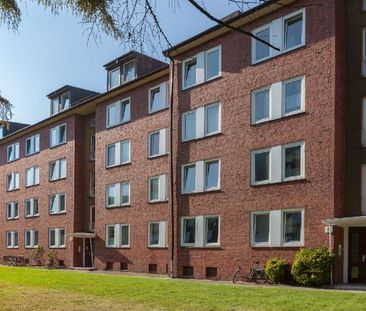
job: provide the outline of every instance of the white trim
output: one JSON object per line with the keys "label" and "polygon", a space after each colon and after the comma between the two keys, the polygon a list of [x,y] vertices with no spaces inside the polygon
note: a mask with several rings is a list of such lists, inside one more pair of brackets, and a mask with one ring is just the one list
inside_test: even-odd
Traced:
{"label": "white trim", "polygon": [[[52,148],[56,147],[67,142],[67,127],[66,123],[62,123],[64,124],[60,124],[50,129],[49,134],[49,147]],[[61,127],[64,127],[65,129],[65,140],[63,141],[61,141]],[[53,142],[52,137],[52,132],[55,131],[56,135],[56,140],[57,141]]]}
{"label": "white trim", "polygon": [[[285,117],[298,114],[304,112],[305,110],[305,76],[299,76],[288,80],[284,80],[282,83],[283,83],[282,90],[282,101],[281,105],[282,111],[281,117]],[[300,81],[300,86],[301,84],[300,91],[300,101],[301,99],[300,105],[300,109],[295,110],[287,113],[285,112],[286,96],[286,85],[296,81]]]}
{"label": "white trim", "polygon": [[[123,223],[121,224],[106,224],[105,227],[105,247],[108,248],[130,248],[130,233],[131,225],[129,224]],[[126,245],[122,245],[122,227],[128,227],[128,244]],[[113,228],[114,234],[114,239],[113,244],[108,244],[109,238],[109,232],[108,228]]]}
{"label": "white trim", "polygon": [[[6,219],[11,220],[15,219],[19,219],[19,202],[17,201],[12,201],[14,202],[10,202],[6,203]],[[17,209],[17,214],[15,214],[15,212]],[[9,211],[9,206],[10,208],[10,214]]]}
{"label": "white trim", "polygon": [[[263,148],[265,149],[260,149],[252,151],[251,154],[251,184],[254,185],[258,185],[267,184],[271,182],[272,178],[272,168],[271,170],[272,165],[272,161],[271,156],[272,148]],[[261,154],[264,153],[268,153],[268,162],[269,160],[268,169],[268,180],[256,181],[255,176],[255,157],[257,154]]]}
{"label": "white trim", "polygon": [[[115,127],[131,121],[131,113],[132,115],[131,109],[131,105],[132,105],[131,101],[131,97],[126,97],[126,98],[114,102],[106,106],[106,127],[107,129]],[[110,124],[109,114],[109,110],[116,105],[117,109],[117,120],[116,124]],[[125,103],[128,102],[129,107],[130,105],[129,111],[130,109],[130,114],[128,119],[124,121],[122,119],[122,107],[124,103]]]}
{"label": "white trim", "polygon": [[[24,247],[28,249],[34,248],[38,247],[38,243],[35,243],[35,237],[36,231],[38,234],[38,240],[39,238],[39,231],[35,229],[28,229],[24,231]],[[27,232],[31,233],[30,234],[30,240],[27,246]]]}
{"label": "white trim", "polygon": [[[108,184],[106,187],[106,208],[111,208],[118,207],[129,206],[130,205],[131,197],[131,188],[130,181],[123,181],[123,182]],[[115,204],[111,205],[108,205],[108,188],[113,186],[114,188],[114,194]],[[123,185],[128,185],[128,202],[124,203],[122,203],[122,189]]]}
{"label": "white trim", "polygon": [[[62,214],[66,213],[66,204],[67,206],[66,198],[66,194],[64,193],[58,193],[49,196],[49,204],[48,202],[49,210],[49,214],[52,215]],[[55,212],[53,212],[51,211],[52,205],[51,206],[52,198],[54,198],[55,206]],[[64,206],[62,210],[61,209],[61,199],[62,195],[64,198]]]}
{"label": "white trim", "polygon": [[[49,243],[48,241],[49,248],[65,248],[66,246],[66,232],[65,228],[49,228]],[[54,231],[55,233],[55,244],[53,245],[51,245],[51,231]],[[60,244],[61,231],[65,232],[64,233],[64,244]]]}
{"label": "white trim", "polygon": [[[24,212],[25,218],[29,218],[37,216],[39,216],[39,199],[35,197],[31,198],[25,199],[24,204]],[[27,202],[29,202],[30,206],[30,214],[27,214]],[[36,200],[37,202],[37,206],[38,212],[36,213],[34,212],[35,204]]]}
{"label": "white trim", "polygon": [[[6,234],[6,248],[11,248],[15,249],[19,248],[19,235],[18,231],[7,231]],[[15,244],[15,236],[17,236],[17,244]],[[9,233],[10,235],[10,242],[9,239]]]}
{"label": "white trim", "polygon": [[[40,134],[38,133],[39,134],[35,134],[29,137],[25,140],[25,156],[29,156],[40,152]],[[31,152],[28,152],[27,147],[28,141],[30,141],[30,146]]]}
{"label": "white trim", "polygon": [[[283,145],[282,146],[282,181],[286,182],[287,181],[291,181],[295,180],[304,179],[305,177],[305,142],[303,141],[299,141],[301,142],[296,142]],[[285,160],[286,162],[285,153],[286,149],[290,148],[294,148],[292,147],[300,147],[300,175],[297,176],[285,177]]]}
{"label": "white trim", "polygon": [[[153,176],[148,178],[148,202],[151,203],[159,202],[163,202],[167,200],[166,177],[165,173],[161,175]],[[158,198],[156,199],[151,199],[151,181],[153,180],[157,180],[158,182]]]}
{"label": "white trim", "polygon": [[[306,39],[306,13],[305,8],[287,15],[283,18],[283,49],[282,53],[290,52],[291,51],[299,48],[305,45]],[[286,29],[286,22],[295,19],[301,15],[302,17],[302,26],[301,43],[295,46],[288,49],[285,48],[286,44],[286,35],[285,37]]]}
{"label": "white trim", "polygon": [[[20,143],[18,142],[12,144],[7,147],[7,163],[9,163],[18,160],[20,157]],[[9,153],[11,156],[12,157],[9,157]],[[11,150],[10,153],[9,152],[9,150]]]}
{"label": "white trim", "polygon": [[[106,168],[111,168],[131,163],[131,140],[129,139],[125,139],[127,140],[124,140],[106,145],[105,152],[106,164]],[[115,150],[114,154],[115,162],[114,164],[108,165],[109,160],[108,155],[108,151],[109,147],[111,147],[114,146]],[[125,144],[128,143],[128,161],[123,162],[122,160],[123,156],[123,145]]]}
{"label": "white trim", "polygon": [[[121,72],[120,67],[117,67],[113,69],[108,71],[108,90],[111,90],[121,85]],[[112,73],[116,72],[117,71],[119,72],[118,77],[119,75],[118,84],[114,86],[111,86],[111,77]]]}
{"label": "white trim", "polygon": [[[204,133],[203,137],[205,137],[218,134],[221,133],[221,102],[214,102],[216,103],[209,104],[204,106]],[[218,107],[218,116],[217,125],[218,129],[216,131],[209,133],[207,132],[208,116],[207,112],[210,107]]]}
{"label": "white trim", "polygon": [[[127,62],[122,65],[122,75],[119,76],[122,76],[121,84],[124,84],[134,80],[137,76],[137,72],[136,63],[135,59],[133,59]],[[132,64],[130,63],[134,63],[134,77],[129,80],[126,80],[125,69],[126,66]]]}
{"label": "white trim", "polygon": [[[304,209],[283,209],[281,212],[282,218],[282,222],[281,245],[284,247],[303,247],[304,245]],[[285,217],[284,217],[286,213],[295,213],[300,211],[301,215],[301,226],[300,237],[300,241],[290,242],[284,242],[285,238],[284,239],[285,229]]]}
{"label": "white trim", "polygon": [[[252,212],[251,215],[251,246],[254,247],[266,247],[271,246],[271,215],[270,211],[260,211],[258,212]],[[268,221],[269,225],[268,232],[268,242],[257,242],[255,241],[256,223],[255,219],[257,215],[268,215]]]}
{"label": "white trim", "polygon": [[[272,104],[271,99],[271,86],[266,86],[259,89],[257,89],[251,92],[251,121],[253,125],[263,123],[268,121],[271,120],[271,113],[272,109],[271,108]],[[256,120],[258,121],[255,120],[256,108],[256,94],[263,92],[265,91],[268,91],[268,117],[262,119]]]}
{"label": "white trim", "polygon": [[[151,248],[166,248],[167,246],[167,231],[168,233],[166,221],[150,221],[152,222],[148,222],[148,247]],[[153,224],[158,224],[159,226],[159,240],[158,244],[150,244],[150,226]]]}
{"label": "white trim", "polygon": [[[271,58],[271,50],[272,50],[269,46],[269,55],[266,57],[259,59],[256,58],[256,44],[258,41],[254,38],[252,38],[251,41],[251,63],[254,64],[255,64],[259,62],[264,61],[270,58]],[[268,29],[269,31],[269,38],[271,42],[271,32],[272,34],[271,28],[271,24],[267,24],[257,28],[253,31],[252,32],[253,35],[257,36],[257,34]]]}
{"label": "white trim", "polygon": [[[203,186],[204,184],[203,191],[206,192],[211,191],[220,190],[221,172],[221,162],[220,158],[212,158],[214,159],[205,160],[204,163],[204,177]],[[207,181],[207,164],[211,163],[212,162],[217,162],[218,164],[218,173],[217,186],[215,187],[208,188],[206,187]]]}
{"label": "white trim", "polygon": [[[205,75],[205,82],[208,81],[210,81],[217,78],[221,76],[222,72],[222,58],[221,45],[219,45],[217,46],[212,48],[205,51],[205,65],[204,69]],[[218,74],[209,78],[207,77],[208,67],[208,57],[207,55],[213,52],[218,50],[219,54],[218,52],[219,57],[218,64],[219,69]]]}

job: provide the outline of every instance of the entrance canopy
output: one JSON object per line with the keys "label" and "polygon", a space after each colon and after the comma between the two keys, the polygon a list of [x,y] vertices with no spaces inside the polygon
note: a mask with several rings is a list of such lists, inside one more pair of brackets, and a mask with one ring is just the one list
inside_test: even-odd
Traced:
{"label": "entrance canopy", "polygon": [[356,216],[354,217],[349,217],[339,218],[327,219],[323,221],[323,223],[330,226],[347,227],[361,227],[366,226],[366,216]]}
{"label": "entrance canopy", "polygon": [[96,233],[94,232],[95,233],[81,232],[76,232],[68,234],[69,237],[74,238],[94,238],[96,237]]}

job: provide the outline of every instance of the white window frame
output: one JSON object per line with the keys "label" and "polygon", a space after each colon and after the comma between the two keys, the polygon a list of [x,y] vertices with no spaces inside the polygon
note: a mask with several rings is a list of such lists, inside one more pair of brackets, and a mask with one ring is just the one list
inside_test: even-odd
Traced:
{"label": "white window frame", "polygon": [[[303,141],[299,141],[301,142],[296,142],[288,144],[282,145],[282,181],[286,182],[287,181],[291,181],[295,180],[304,179],[305,177],[305,142]],[[286,149],[294,147],[298,147],[299,146],[300,148],[300,157],[301,155],[300,162],[300,170],[301,172],[299,176],[289,177],[285,178],[285,153]]]}
{"label": "white window frame", "polygon": [[[192,141],[195,140],[219,134],[221,133],[222,104],[219,100],[218,102],[211,103],[182,113],[182,142]],[[218,130],[211,133],[207,133],[207,112],[208,108],[218,106]],[[185,119],[186,115],[195,113],[196,130],[195,137],[188,140],[185,136]]]}
{"label": "white window frame", "polygon": [[[365,26],[362,30],[362,62],[361,67],[362,65],[361,74],[364,76],[366,76],[366,28]],[[366,0],[364,0],[364,9],[366,12]]]}
{"label": "white window frame", "polygon": [[[163,174],[162,175],[154,176],[148,178],[148,201],[149,203],[162,202],[167,201],[167,175]],[[153,180],[158,180],[158,198],[156,199],[151,199],[151,181]]]}
{"label": "white window frame", "polygon": [[[287,80],[283,81],[282,92],[282,117],[285,117],[301,113],[305,111],[305,78],[304,76],[300,76]],[[286,85],[296,81],[300,81],[301,83],[301,95],[300,93],[301,99],[301,104],[300,109],[287,113],[285,113],[285,107],[286,97],[285,93],[286,89]]]}
{"label": "white window frame", "polygon": [[[256,60],[256,55],[255,46],[257,41],[256,38],[252,38],[251,43],[251,64],[253,65],[262,62],[280,55],[302,47],[306,45],[306,10],[307,9],[303,8],[280,18],[272,21],[272,22],[259,27],[253,30],[252,33],[254,35],[266,29],[269,29],[270,35],[270,44],[280,49],[280,52],[270,47],[270,55],[264,58]],[[298,45],[288,49],[285,49],[285,36],[286,22],[300,15],[302,15],[302,32],[301,43]]]}
{"label": "white window frame", "polygon": [[[24,206],[24,212],[25,218],[29,218],[39,216],[39,199],[37,198],[28,198],[30,199],[25,199]],[[27,209],[26,207],[28,201],[30,205],[30,214],[27,214]],[[38,212],[36,213],[34,212],[35,202],[37,201],[38,208]]]}
{"label": "white window frame", "polygon": [[[35,243],[35,237],[37,231],[38,237],[39,240],[39,234],[38,230],[32,229],[28,229],[24,231],[24,242],[25,248],[34,248],[38,247],[38,243]],[[30,240],[28,244],[27,241],[27,235],[28,231],[30,234]]]}
{"label": "white window frame", "polygon": [[[199,53],[189,58],[185,59],[182,63],[182,90],[185,90],[206,82],[216,79],[222,75],[222,56],[221,45],[219,45]],[[217,75],[207,79],[207,54],[211,53],[216,50],[219,51],[219,72]],[[196,60],[196,83],[191,85],[185,85],[185,69],[187,64],[194,60]]]}
{"label": "white window frame", "polygon": [[[49,231],[49,238],[48,236],[49,241],[48,244],[50,249],[65,248],[66,246],[66,232],[65,228],[50,228]],[[55,244],[53,245],[51,245],[51,231],[54,231],[55,233]],[[60,244],[61,231],[63,230],[64,232],[64,244]]]}
{"label": "white window frame", "polygon": [[[40,184],[40,170],[39,166],[33,166],[31,167],[26,169],[25,172],[25,187],[30,187],[35,186]],[[28,177],[28,172],[32,173],[31,174],[31,179],[29,182]]]}
{"label": "white window frame", "polygon": [[[106,208],[113,208],[118,207],[129,206],[131,201],[131,185],[130,181],[126,181],[122,182],[109,184],[106,186],[106,205],[105,203]],[[115,191],[114,195],[116,203],[113,205],[108,205],[108,190],[110,186],[115,186]],[[129,200],[128,202],[124,203],[122,203],[122,187],[124,184],[128,184],[129,192],[128,196]]]}
{"label": "white window frame", "polygon": [[[132,106],[131,99],[130,97],[126,97],[125,99],[119,100],[108,105],[107,104],[106,111],[106,129],[111,128],[130,122],[131,120],[132,111],[131,110]],[[115,106],[119,106],[117,108],[119,119],[117,123],[112,125],[110,124],[109,115],[109,109],[110,109]],[[130,114],[128,120],[123,121],[121,113],[122,113],[122,106],[127,100],[130,106]]]}
{"label": "white window frame", "polygon": [[[189,248],[213,248],[220,247],[221,243],[220,237],[221,233],[221,217],[218,215],[201,215],[197,216],[187,216],[181,217],[181,246]],[[218,218],[218,239],[217,243],[207,243],[207,220],[210,218]],[[195,243],[184,243],[184,231],[185,227],[184,224],[185,220],[189,220],[190,219],[195,219]]]}
{"label": "white window frame", "polygon": [[[7,147],[7,162],[9,163],[18,160],[20,157],[20,146],[19,142],[17,142],[12,144]],[[9,151],[12,150],[10,154],[13,156],[11,157],[9,157]]]}
{"label": "white window frame", "polygon": [[[148,92],[148,113],[151,114],[156,112],[161,111],[169,107],[169,82],[166,81],[149,89]],[[155,89],[159,89],[160,94],[161,92],[161,97],[163,102],[163,106],[161,109],[153,110],[152,109],[152,97],[151,95],[154,90],[157,90]]]}
{"label": "white window frame", "polygon": [[[131,162],[131,141],[130,139],[126,139],[118,142],[107,145],[105,151],[105,156],[106,160],[105,162],[106,168],[111,168],[128,164],[132,163]],[[115,164],[113,164],[109,165],[108,162],[108,150],[110,146],[114,146],[115,150],[115,155],[114,153],[115,160]],[[122,152],[122,146],[124,143],[128,143],[129,146],[128,161],[124,162],[122,162],[122,157],[123,153]]]}
{"label": "white window frame", "polygon": [[[133,59],[127,62],[122,65],[123,71],[123,75],[122,84],[124,84],[132,81],[136,79],[137,75],[137,70],[136,61],[137,60]],[[125,69],[127,65],[131,65],[129,64],[134,63],[134,66],[135,74],[133,78],[127,81],[126,80],[126,69]]]}
{"label": "white window frame", "polygon": [[[130,242],[131,235],[130,230],[131,232],[131,226],[130,224],[126,224],[122,223],[124,224],[107,224],[105,227],[105,235],[106,233],[105,246],[107,248],[130,248],[131,240]],[[126,245],[122,245],[122,227],[128,227],[128,244]],[[109,236],[108,237],[109,230],[108,232],[109,227],[114,229],[114,241],[113,245],[108,244]]]}
{"label": "white window frame", "polygon": [[[16,200],[15,202],[10,202],[6,203],[6,214],[7,220],[19,219],[19,204]],[[17,215],[15,215],[15,207],[17,204]],[[9,206],[10,208],[10,216],[9,213]]]}
{"label": "white window frame", "polygon": [[[53,215],[64,214],[66,213],[67,204],[66,199],[67,198],[65,193],[59,193],[51,195],[50,194],[48,201],[48,205],[49,215]],[[52,204],[51,206],[52,198],[55,198],[56,210],[57,211],[53,212],[51,210]],[[63,210],[59,209],[61,208],[61,199],[62,195],[64,198],[64,208]]]}
{"label": "white window frame", "polygon": [[[275,247],[278,248],[299,247],[303,247],[305,238],[304,234],[305,214],[305,208],[293,208],[291,209],[285,209],[262,211],[256,211],[251,213],[251,220],[250,229],[251,235],[250,239],[251,243],[251,247],[256,248],[271,248]],[[284,234],[285,230],[284,221],[285,217],[283,216],[288,212],[301,212],[301,226],[300,241],[292,242],[284,243]],[[265,214],[269,214],[269,243],[256,243],[254,239],[255,237],[255,225],[254,221],[255,215],[262,215]]]}
{"label": "white window frame", "polygon": [[[49,137],[50,141],[49,146],[50,148],[54,148],[61,145],[66,144],[67,140],[67,127],[66,123],[64,123],[50,129]],[[64,127],[65,129],[65,137],[64,141],[61,141],[61,134],[60,136],[61,131],[61,127]],[[52,139],[52,132],[55,131],[56,131],[56,142],[53,142]]]}
{"label": "white window frame", "polygon": [[[167,246],[167,237],[168,231],[167,222],[165,221],[152,221],[148,222],[148,247],[151,248],[166,248]],[[156,244],[150,244],[150,226],[153,224],[159,224],[159,243],[155,245]],[[162,231],[163,229],[163,233]]]}
{"label": "white window frame", "polygon": [[[252,124],[258,124],[270,121],[272,118],[272,113],[271,86],[268,86],[252,91],[251,96],[251,102],[252,102],[251,106]],[[269,95],[269,114],[267,118],[264,118],[256,121],[255,119],[256,107],[256,94],[263,92],[265,91],[268,91]]]}
{"label": "white window frame", "polygon": [[[25,156],[30,156],[32,155],[40,152],[40,134],[36,134],[27,138],[25,144]],[[28,141],[30,142],[30,147],[31,151],[29,153],[27,149]]]}
{"label": "white window frame", "polygon": [[[169,133],[168,129],[164,128],[159,130],[148,133],[148,158],[153,158],[162,156],[168,154],[168,141]],[[151,139],[152,135],[159,133],[159,153],[155,155],[151,155],[150,150],[151,152]]]}
{"label": "white window frame", "polygon": [[[7,231],[6,234],[6,248],[19,248],[19,235],[18,231]],[[17,244],[15,244],[15,236],[17,236]],[[9,241],[9,233],[10,235],[10,244]]]}
{"label": "white window frame", "polygon": [[[67,160],[66,158],[62,158],[51,162],[49,164],[49,181],[52,181],[50,182],[61,180],[66,178],[67,176]],[[53,180],[52,178],[52,172],[51,167],[54,163],[55,164],[56,176]],[[65,166],[65,172],[62,172],[62,167],[61,163],[65,163],[64,168]]]}
{"label": "white window frame", "polygon": [[[118,67],[108,71],[108,90],[111,90],[121,85],[121,71],[120,67]],[[117,85],[116,86],[112,86],[111,83],[111,77],[112,73],[116,72],[117,70],[119,73],[119,80]]]}
{"label": "white window frame", "polygon": [[[11,173],[6,176],[7,180],[6,179],[7,190],[8,192],[16,190],[20,189],[19,188],[19,174],[18,172],[15,172]],[[14,181],[10,183],[13,185],[10,185],[8,181],[9,181],[9,176],[11,176],[11,181]]]}

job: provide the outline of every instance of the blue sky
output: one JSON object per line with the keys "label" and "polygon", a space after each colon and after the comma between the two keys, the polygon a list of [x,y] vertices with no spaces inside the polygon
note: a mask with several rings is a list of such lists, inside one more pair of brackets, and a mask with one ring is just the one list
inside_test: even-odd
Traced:
{"label": "blue sky", "polygon": [[[84,27],[77,18],[66,12],[56,16],[28,1],[27,6],[22,8],[23,12],[22,22],[17,33],[12,32],[3,27],[0,30],[0,94],[10,100],[15,107],[13,121],[28,123],[32,124],[45,118],[49,113],[49,103],[46,95],[64,85],[68,84],[100,92],[104,92],[106,88],[106,74],[102,66],[109,61],[127,52],[123,44],[103,35],[100,42],[88,41]],[[167,4],[160,5],[158,14],[161,24],[172,43],[177,43],[213,25],[207,18],[199,13],[188,3],[184,0],[180,0],[180,8],[176,8],[174,13],[167,5],[168,0],[162,0]],[[217,17],[222,17],[237,9],[236,5],[228,5],[228,1],[218,0],[207,0],[205,3],[208,10]],[[164,60],[161,55],[160,59]]]}

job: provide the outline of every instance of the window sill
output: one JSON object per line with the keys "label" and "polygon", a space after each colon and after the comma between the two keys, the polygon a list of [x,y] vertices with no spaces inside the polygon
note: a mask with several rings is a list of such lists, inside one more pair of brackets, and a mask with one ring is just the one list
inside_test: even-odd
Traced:
{"label": "window sill", "polygon": [[166,199],[164,200],[160,200],[148,201],[147,203],[151,205],[153,205],[161,203],[166,203],[170,200]]}
{"label": "window sill", "polygon": [[107,246],[106,244],[105,248],[108,249],[131,249],[131,246],[120,246],[116,247],[112,246]]}
{"label": "window sill", "polygon": [[297,117],[299,117],[307,114],[305,110],[298,110],[300,111],[293,112],[283,116],[279,118],[272,119],[268,119],[254,123],[251,124],[251,126],[256,127],[258,127],[262,125],[267,124],[278,122],[292,118]]}
{"label": "window sill", "polygon": [[59,144],[53,146],[49,146],[49,149],[53,149],[61,146],[66,145],[67,141],[65,142],[63,142]]}
{"label": "window sill", "polygon": [[150,156],[148,156],[149,161],[150,160],[154,160],[155,159],[164,157],[169,155],[169,153],[164,153],[166,154],[162,154]]}
{"label": "window sill", "polygon": [[169,106],[167,106],[163,108],[155,111],[150,111],[149,110],[148,115],[152,115],[156,114],[160,112],[162,112],[169,109]]}
{"label": "window sill", "polygon": [[20,160],[20,157],[14,160],[9,161],[7,160],[6,164],[10,164],[16,162]]}
{"label": "window sill", "polygon": [[186,245],[182,245],[179,247],[186,249],[195,249],[200,250],[200,249],[204,250],[211,249],[221,249],[221,245],[210,245],[202,246]]}
{"label": "window sill", "polygon": [[40,151],[35,152],[30,154],[25,154],[25,157],[30,157],[34,155],[36,155],[40,153]]}
{"label": "window sill", "polygon": [[15,218],[8,218],[5,220],[9,221],[12,221],[19,220],[19,217]]}
{"label": "window sill", "polygon": [[15,247],[8,246],[5,248],[10,249],[19,249],[19,246],[13,246]]}
{"label": "window sill", "polygon": [[20,188],[16,188],[16,189],[7,190],[7,192],[15,192],[20,190]]}
{"label": "window sill", "polygon": [[[220,75],[214,77],[209,79],[210,80],[206,80],[203,82],[199,83],[189,86],[186,87],[182,86],[181,90],[182,92],[194,89],[200,86],[202,86],[210,83],[211,82],[221,79],[222,77],[221,72]],[[183,81],[182,82],[183,84]]]}
{"label": "window sill", "polygon": [[106,128],[108,130],[124,125],[125,125],[131,122],[131,120],[127,120],[129,121],[122,122],[122,123],[110,126],[107,125]]}
{"label": "window sill", "polygon": [[298,178],[297,178],[285,180],[273,182],[266,182],[251,184],[250,186],[254,188],[259,187],[265,186],[280,185],[284,185],[289,183],[302,182],[300,183],[307,182],[307,179],[304,177],[300,177]]}
{"label": "window sill", "polygon": [[222,192],[222,189],[218,188],[214,189],[194,192],[181,193],[182,196],[193,195],[199,195],[211,193]]}
{"label": "window sill", "polygon": [[[30,216],[25,216],[25,219],[29,219],[38,218],[41,216],[37,215],[32,215]],[[51,214],[49,215],[53,215],[55,214]]]}
{"label": "window sill", "polygon": [[50,180],[48,181],[52,183],[64,180],[68,179],[66,178],[68,177],[64,177],[62,178],[61,178],[53,180]]}
{"label": "window sill", "polygon": [[62,249],[60,250],[65,249],[66,249],[66,246],[49,246],[49,249]]}
{"label": "window sill", "polygon": [[122,204],[124,205],[112,206],[106,206],[106,209],[111,209],[112,211],[112,209],[127,208],[131,207],[131,204]]}
{"label": "window sill", "polygon": [[282,248],[286,249],[291,248],[299,248],[304,247],[304,244],[302,243],[297,243],[295,244],[291,244],[273,245],[253,245],[252,243],[251,247],[257,249],[266,249],[271,248],[275,249]]}
{"label": "window sill", "polygon": [[296,46],[289,49],[284,50],[278,53],[280,54],[274,56],[270,56],[259,60],[255,60],[251,62],[251,66],[255,66],[272,60],[276,59],[289,53],[306,47],[306,45],[307,44],[303,43],[300,45]]}
{"label": "window sill", "polygon": [[26,189],[29,188],[35,187],[40,185],[40,183],[32,185],[26,185],[25,187]]}
{"label": "window sill", "polygon": [[122,167],[132,165],[132,164],[131,160],[130,162],[128,162],[120,164],[112,165],[110,166],[106,166],[106,169],[109,169],[107,170],[119,167]]}
{"label": "window sill", "polygon": [[65,212],[53,213],[49,213],[49,216],[53,216],[64,215],[66,214],[66,210]]}
{"label": "window sill", "polygon": [[212,137],[223,135],[224,134],[220,131],[218,132],[206,135],[202,137],[194,138],[195,139],[183,140],[182,138],[181,142],[183,143],[194,142],[201,140],[208,139]]}
{"label": "window sill", "polygon": [[161,249],[168,249],[168,246],[148,246],[147,248],[152,250],[155,249],[159,250],[159,249],[163,250]]}

